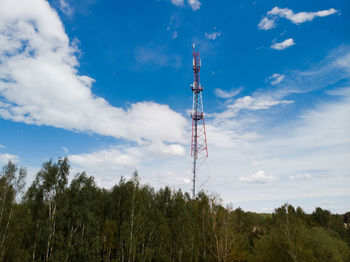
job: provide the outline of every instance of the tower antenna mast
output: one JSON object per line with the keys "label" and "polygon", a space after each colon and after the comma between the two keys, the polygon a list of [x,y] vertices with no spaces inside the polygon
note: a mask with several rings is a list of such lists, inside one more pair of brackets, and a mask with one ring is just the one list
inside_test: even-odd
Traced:
{"label": "tower antenna mast", "polygon": [[206,135],[204,116],[203,107],[202,94],[203,88],[200,83],[200,75],[201,61],[199,53],[195,51],[195,44],[193,44],[193,67],[194,79],[193,83],[191,87],[193,94],[193,107],[191,115],[192,119],[192,127],[191,150],[191,156],[193,159],[193,170],[192,168],[193,176],[193,186],[192,190],[193,198],[194,200],[196,196],[196,177],[198,174],[198,162],[203,161],[208,157],[208,153]]}

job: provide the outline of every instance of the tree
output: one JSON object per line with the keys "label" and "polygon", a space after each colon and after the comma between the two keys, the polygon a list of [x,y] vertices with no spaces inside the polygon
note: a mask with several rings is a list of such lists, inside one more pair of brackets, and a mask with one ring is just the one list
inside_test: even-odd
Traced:
{"label": "tree", "polygon": [[331,212],[327,210],[323,210],[322,208],[318,207],[314,211],[311,216],[314,222],[318,225],[325,228],[330,228],[331,224],[332,217],[331,216]]}
{"label": "tree", "polygon": [[[9,161],[7,165],[3,167],[3,168],[0,174],[0,261],[5,261],[7,256],[6,253],[14,250],[14,246],[18,233],[15,229],[17,224],[16,223],[16,213],[19,209],[16,204],[16,199],[22,191],[25,185],[25,180],[27,173],[25,168],[20,168],[16,165],[10,161]],[[19,252],[21,250],[15,249]]]}
{"label": "tree", "polygon": [[208,248],[213,256],[215,261],[221,262],[234,261],[240,261],[242,256],[240,247],[241,247],[244,240],[244,234],[239,233],[239,228],[236,227],[237,223],[237,217],[231,206],[223,207],[217,197],[213,197],[210,201],[209,227],[210,229],[209,239],[212,239],[207,243],[209,244]]}
{"label": "tree", "polygon": [[[62,210],[65,203],[63,199],[65,191],[67,187],[69,171],[70,167],[68,163],[68,158],[57,160],[57,163],[53,163],[52,160],[44,163],[42,169],[37,174],[35,180],[27,192],[25,198],[25,202],[28,207],[30,215],[31,215],[33,224],[31,232],[31,239],[30,243],[32,251],[32,259],[47,262],[54,253],[63,256],[59,251],[62,251],[63,246],[56,249],[58,250],[54,250],[56,241],[63,238],[56,230],[60,225],[58,224],[64,221],[62,212],[57,212]],[[58,214],[62,217],[57,218]]]}
{"label": "tree", "polygon": [[66,204],[62,205],[64,212],[64,223],[61,223],[61,228],[64,238],[63,237],[64,255],[64,261],[94,261],[98,259],[99,253],[99,238],[98,240],[103,213],[103,205],[100,204],[103,202],[101,191],[97,188],[93,177],[89,177],[84,173],[80,173],[75,176],[65,194],[65,200]]}
{"label": "tree", "polygon": [[128,180],[121,178],[119,183],[110,189],[102,189],[97,186],[93,177],[87,176],[85,172],[77,174],[68,185],[70,167],[67,158],[56,161],[49,161],[45,163],[20,202],[26,170],[10,162],[0,172],[0,249],[1,261],[18,262],[26,261],[65,262],[70,261],[139,262],[237,262],[241,261],[280,262],[349,262],[350,231],[343,225],[349,221],[349,213],[342,215],[318,208],[311,214],[306,214],[302,209],[286,204],[276,209],[273,214],[261,214],[246,212],[239,208],[233,210],[232,205],[224,206],[218,196],[209,196],[203,192],[199,192],[194,200],[188,193],[166,187],[156,191],[150,186],[141,184],[137,172]]}
{"label": "tree", "polygon": [[116,248],[116,238],[115,238],[117,230],[117,224],[115,221],[106,219],[106,220],[103,226],[100,234],[100,238],[102,251],[102,260],[106,262],[112,261],[111,260],[112,251]]}
{"label": "tree", "polygon": [[302,262],[331,261],[338,262],[347,261],[349,248],[345,242],[339,239],[339,235],[333,231],[328,231],[320,227],[308,227],[305,213],[299,207],[296,211],[291,205],[286,204],[276,210],[271,219],[268,232],[257,240],[253,255],[250,256],[248,261],[269,261],[274,262],[281,261]]}
{"label": "tree", "polygon": [[349,248],[346,243],[340,239],[338,234],[320,227],[316,227],[309,230],[305,240],[305,244],[310,251],[311,249],[312,253],[313,261],[322,262],[342,262],[349,261]]}

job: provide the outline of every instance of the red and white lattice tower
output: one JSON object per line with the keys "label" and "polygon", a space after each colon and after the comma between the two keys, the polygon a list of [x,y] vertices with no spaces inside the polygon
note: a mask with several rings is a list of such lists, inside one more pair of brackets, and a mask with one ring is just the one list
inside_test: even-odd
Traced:
{"label": "red and white lattice tower", "polygon": [[200,76],[201,60],[199,54],[199,52],[195,52],[195,46],[193,43],[193,63],[194,81],[191,87],[193,94],[193,109],[191,114],[192,120],[192,128],[191,151],[191,155],[193,159],[193,189],[192,187],[193,198],[197,197],[196,196],[196,180],[198,165],[208,157],[208,153],[207,146],[205,125],[203,107],[202,94],[203,88],[200,83]]}

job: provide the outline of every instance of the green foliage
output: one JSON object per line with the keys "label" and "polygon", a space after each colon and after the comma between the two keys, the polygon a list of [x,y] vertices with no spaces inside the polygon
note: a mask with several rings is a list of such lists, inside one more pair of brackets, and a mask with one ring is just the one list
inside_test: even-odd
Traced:
{"label": "green foliage", "polygon": [[308,219],[307,215],[299,208],[296,210],[291,206],[286,204],[276,210],[269,222],[269,228],[267,233],[262,236],[256,241],[256,245],[253,253],[250,257],[249,261],[277,261],[301,261],[322,261],[327,262],[334,261],[348,261],[349,257],[349,246],[340,237],[335,231],[329,229],[331,217],[330,212],[322,212],[319,208],[311,215],[311,219],[314,218],[316,213],[321,216],[317,216],[317,222],[322,216],[323,227],[317,226],[311,227],[307,225]]}
{"label": "green foliage", "polygon": [[15,255],[21,254],[23,258],[27,258],[27,250],[23,248],[22,243],[24,236],[23,232],[20,231],[20,227],[26,227],[26,216],[22,214],[25,212],[22,206],[17,204],[16,200],[22,192],[25,185],[25,178],[27,174],[25,168],[20,168],[9,160],[8,164],[3,167],[0,176],[0,261],[19,261],[19,257],[12,259]]}
{"label": "green foliage", "polygon": [[261,214],[246,212],[239,208],[235,209],[231,206],[224,206],[218,196],[199,192],[195,200],[180,190],[174,191],[167,187],[155,191],[149,186],[140,184],[140,179],[136,171],[130,179],[121,178],[118,184],[108,190],[97,187],[93,178],[83,173],[78,174],[68,183],[70,172],[69,160],[65,158],[56,162],[50,161],[44,163],[33,182],[19,202],[24,186],[26,171],[10,162],[2,169],[0,180],[0,261],[37,261],[54,262],[58,261],[155,262],[177,261],[186,262],[196,262],[281,261],[285,262],[292,261],[349,261],[350,229],[346,226],[350,221],[350,214],[335,215],[328,211],[318,208],[310,215],[304,213],[301,208],[295,208],[287,204],[275,210],[274,214]]}

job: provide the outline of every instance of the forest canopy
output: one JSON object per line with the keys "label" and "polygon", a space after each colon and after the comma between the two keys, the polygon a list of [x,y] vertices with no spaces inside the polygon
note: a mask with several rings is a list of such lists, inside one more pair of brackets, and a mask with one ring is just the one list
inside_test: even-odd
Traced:
{"label": "forest canopy", "polygon": [[305,213],[300,207],[296,208],[288,204],[279,207],[271,214],[259,214],[224,205],[218,196],[199,192],[194,200],[187,192],[175,191],[167,187],[156,190],[148,185],[142,185],[136,170],[131,179],[120,178],[120,182],[108,190],[97,186],[93,177],[84,173],[77,173],[69,184],[70,167],[68,159],[64,158],[55,162],[51,160],[44,163],[31,184],[26,186],[26,169],[10,162],[2,168],[0,176],[0,261],[121,261],[125,262],[138,261],[216,261],[220,262],[237,261],[286,262],[291,261],[350,261],[350,212],[343,214],[333,214],[329,211],[318,207],[310,214]]}

